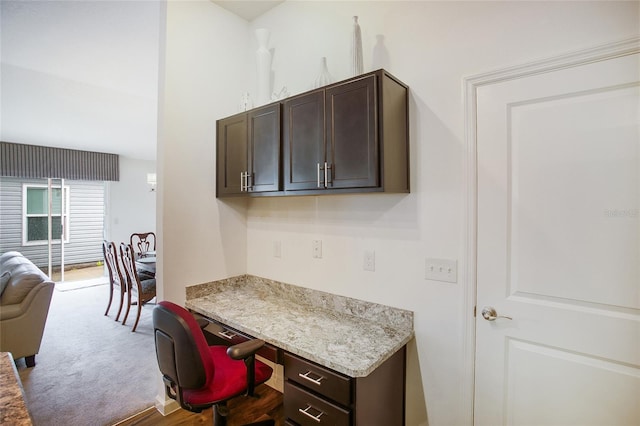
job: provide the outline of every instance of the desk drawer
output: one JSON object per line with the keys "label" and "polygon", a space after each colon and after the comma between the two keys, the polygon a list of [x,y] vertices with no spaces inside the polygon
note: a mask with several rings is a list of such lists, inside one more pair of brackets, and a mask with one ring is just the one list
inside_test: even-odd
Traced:
{"label": "desk drawer", "polygon": [[[252,337],[244,334],[209,319],[206,319],[210,322],[204,329],[203,331],[209,345],[217,345],[230,346],[250,340],[255,339]],[[257,354],[273,362],[277,362],[277,348],[269,344],[265,344],[265,346],[258,350]]]}
{"label": "desk drawer", "polygon": [[285,418],[292,420],[302,426],[316,426],[320,425],[343,426],[349,426],[351,419],[351,413],[350,411],[333,404],[287,381],[285,382],[284,399],[284,412]]}
{"label": "desk drawer", "polygon": [[339,403],[347,406],[351,405],[351,392],[352,380],[348,377],[322,367],[289,353],[285,353],[284,358],[284,366],[285,377],[289,380],[293,381],[311,390],[329,398]]}

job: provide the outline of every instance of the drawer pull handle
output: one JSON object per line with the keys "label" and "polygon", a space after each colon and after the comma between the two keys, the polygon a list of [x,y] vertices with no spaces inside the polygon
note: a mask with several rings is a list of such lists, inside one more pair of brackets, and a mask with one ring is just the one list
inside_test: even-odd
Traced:
{"label": "drawer pull handle", "polygon": [[321,421],[320,417],[324,414],[321,410],[313,409],[319,413],[315,416],[307,411],[311,410],[313,407],[309,405],[304,409],[304,410],[300,408],[297,410],[301,413],[319,423],[321,422]]}
{"label": "drawer pull handle", "polygon": [[225,338],[229,340],[231,340],[237,336],[238,335],[234,333],[229,330],[225,330],[218,333],[218,334]]}
{"label": "drawer pull handle", "polygon": [[323,376],[319,375],[316,374],[319,377],[315,378],[314,378],[309,375],[314,374],[310,371],[305,372],[307,373],[299,373],[298,376],[309,381],[319,386],[321,385],[321,380],[325,379],[324,378]]}

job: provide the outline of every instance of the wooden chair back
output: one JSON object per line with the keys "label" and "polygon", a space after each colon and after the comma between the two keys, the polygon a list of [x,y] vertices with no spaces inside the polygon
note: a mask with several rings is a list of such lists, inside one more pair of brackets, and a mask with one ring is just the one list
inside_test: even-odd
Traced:
{"label": "wooden chair back", "polygon": [[135,253],[137,257],[143,257],[147,256],[147,252],[154,251],[156,250],[156,236],[154,232],[147,232],[145,233],[135,233],[131,234],[130,239],[130,244],[133,248]]}
{"label": "wooden chair back", "polygon": [[131,244],[120,243],[120,255],[127,282],[127,300],[128,304],[124,319],[122,324],[124,325],[128,316],[131,305],[137,303],[137,316],[132,331],[136,329],[140,316],[142,305],[150,301],[156,297],[156,286],[155,279],[141,281],[137,272],[135,264],[135,257],[133,248]]}
{"label": "wooden chair back", "polygon": [[118,294],[120,297],[120,305],[115,320],[118,320],[122,309],[125,291],[126,293],[127,284],[123,276],[118,258],[118,252],[115,243],[103,240],[102,246],[104,259],[109,274],[110,290],[108,305],[104,315],[107,315],[112,302],[114,293]]}

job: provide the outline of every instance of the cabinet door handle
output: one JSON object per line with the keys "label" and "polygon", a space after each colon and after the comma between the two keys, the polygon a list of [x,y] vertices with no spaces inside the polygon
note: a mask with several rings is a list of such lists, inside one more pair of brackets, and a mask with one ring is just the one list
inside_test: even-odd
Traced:
{"label": "cabinet door handle", "polygon": [[324,178],[325,182],[324,186],[327,188],[330,182],[330,177],[329,170],[332,170],[332,166],[325,162],[324,167]]}
{"label": "cabinet door handle", "polygon": [[[321,381],[325,378],[323,376],[316,374],[318,373],[313,373],[312,371],[308,371],[305,373],[299,373],[298,376],[313,383],[319,386],[321,385]],[[319,377],[317,378],[310,377],[311,374],[314,374]]]}
{"label": "cabinet door handle", "polygon": [[[317,187],[320,188],[327,188],[329,181],[329,176],[328,172],[332,169],[332,165],[331,167],[325,160],[324,165],[324,167],[321,167],[321,163],[317,163]],[[324,173],[324,181],[322,184],[321,181],[321,169]]]}
{"label": "cabinet door handle", "polygon": [[305,409],[299,408],[298,411],[308,417],[319,423],[321,422],[321,421],[320,417],[325,413],[321,411],[316,409],[313,410],[318,411],[318,413],[315,417],[313,414],[309,413],[309,410],[313,408],[310,404]]}
{"label": "cabinet door handle", "polygon": [[238,335],[234,333],[229,330],[225,330],[217,333],[219,334],[219,335],[229,340],[231,340]]}
{"label": "cabinet door handle", "polygon": [[241,189],[240,187],[241,192],[246,191],[248,191],[249,187],[249,175],[248,171],[244,172],[241,172]]}
{"label": "cabinet door handle", "polygon": [[327,185],[327,174],[328,170],[327,166],[327,162],[325,160],[324,165],[324,186],[326,189]]}
{"label": "cabinet door handle", "polygon": [[248,192],[253,185],[252,183],[253,181],[253,174],[251,174],[247,171],[243,172],[241,172],[241,186],[240,191],[242,192]]}
{"label": "cabinet door handle", "polygon": [[253,173],[249,173],[247,170],[246,175],[246,191],[248,191],[252,190],[253,184]]}

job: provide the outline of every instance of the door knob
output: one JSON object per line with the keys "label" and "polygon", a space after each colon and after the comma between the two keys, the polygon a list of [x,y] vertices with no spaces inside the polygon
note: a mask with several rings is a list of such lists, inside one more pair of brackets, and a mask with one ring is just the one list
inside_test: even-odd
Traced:
{"label": "door knob", "polygon": [[512,320],[512,318],[507,316],[503,316],[497,315],[497,314],[496,310],[492,307],[488,306],[485,306],[482,311],[482,315],[485,320],[490,321],[494,321],[498,318],[504,318],[510,320]]}

